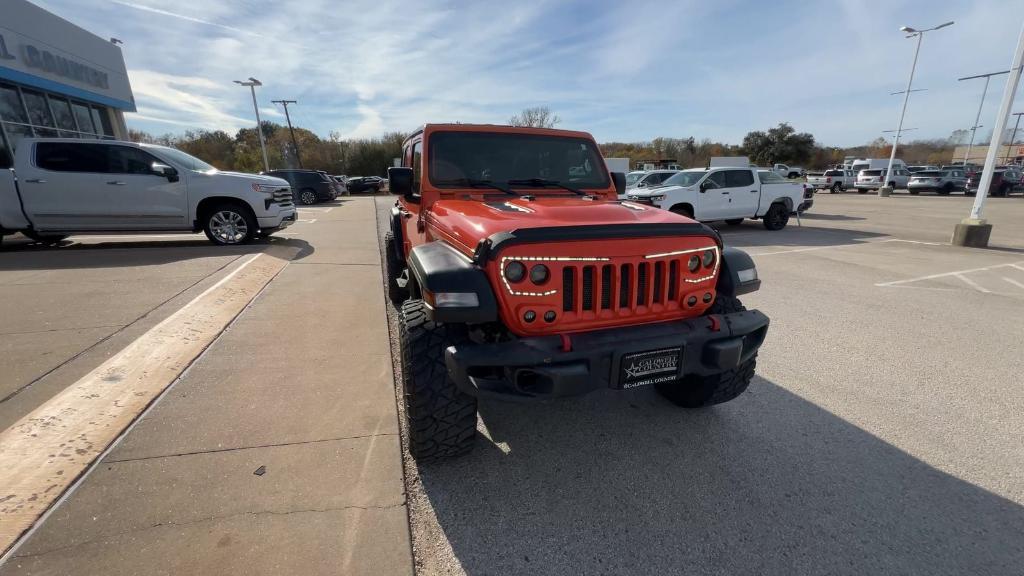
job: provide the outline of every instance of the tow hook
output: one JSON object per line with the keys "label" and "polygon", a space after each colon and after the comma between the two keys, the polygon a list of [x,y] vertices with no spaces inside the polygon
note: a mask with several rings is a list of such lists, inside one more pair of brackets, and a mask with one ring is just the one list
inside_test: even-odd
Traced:
{"label": "tow hook", "polygon": [[717,315],[711,315],[707,317],[710,322],[709,328],[711,332],[716,332],[720,331],[720,321]]}
{"label": "tow hook", "polygon": [[570,337],[566,334],[559,334],[561,341],[561,348],[562,352],[572,352],[572,345]]}

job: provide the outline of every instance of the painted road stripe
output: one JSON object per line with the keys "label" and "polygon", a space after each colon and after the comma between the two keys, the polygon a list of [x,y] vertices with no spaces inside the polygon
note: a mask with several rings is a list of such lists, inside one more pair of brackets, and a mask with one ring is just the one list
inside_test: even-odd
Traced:
{"label": "painted road stripe", "polygon": [[1020,264],[1024,264],[1024,260],[1022,262],[1002,264],[984,267],[935,274],[908,279],[880,283],[876,283],[875,286],[882,287],[892,286],[926,280],[941,278],[966,274],[974,272],[985,271],[1001,268],[1008,267],[1020,268]]}
{"label": "painted road stripe", "polygon": [[135,419],[158,396],[216,339],[223,330],[287,264],[299,250],[295,248],[271,247],[265,252],[253,255],[222,279],[88,374],[0,433],[0,551],[6,551]]}
{"label": "painted road stripe", "polygon": [[973,288],[978,291],[985,293],[990,293],[991,291],[983,287],[979,284],[973,280],[961,274],[954,274],[953,276],[959,279]]}
{"label": "painted road stripe", "polygon": [[1006,277],[1002,277],[1003,280],[1019,288],[1024,289],[1024,283],[1022,283],[1018,281],[1011,278]]}

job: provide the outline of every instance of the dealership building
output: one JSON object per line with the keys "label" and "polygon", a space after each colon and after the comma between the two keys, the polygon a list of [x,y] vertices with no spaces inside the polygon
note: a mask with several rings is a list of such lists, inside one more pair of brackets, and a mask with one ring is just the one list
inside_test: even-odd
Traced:
{"label": "dealership building", "polygon": [[9,166],[10,158],[20,139],[27,137],[126,138],[127,132],[123,112],[135,112],[134,100],[121,50],[114,42],[91,33],[25,0],[2,0],[3,7],[0,22],[0,167]]}

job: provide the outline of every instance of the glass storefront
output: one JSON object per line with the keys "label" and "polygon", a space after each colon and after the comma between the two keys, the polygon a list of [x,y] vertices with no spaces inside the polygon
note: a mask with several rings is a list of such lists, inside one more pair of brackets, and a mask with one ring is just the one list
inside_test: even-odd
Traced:
{"label": "glass storefront", "polygon": [[0,168],[9,167],[17,142],[26,137],[102,138],[109,139],[115,138],[110,114],[113,112],[108,107],[71,99],[60,95],[27,88],[12,84],[0,83]]}

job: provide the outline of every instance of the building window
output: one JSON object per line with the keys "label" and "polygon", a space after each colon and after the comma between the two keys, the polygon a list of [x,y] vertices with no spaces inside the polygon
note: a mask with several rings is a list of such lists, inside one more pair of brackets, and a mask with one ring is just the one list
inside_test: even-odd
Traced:
{"label": "building window", "polygon": [[113,139],[114,133],[109,108],[31,89],[24,89],[17,85],[0,83],[0,167],[9,162],[17,143],[24,137],[57,137]]}

